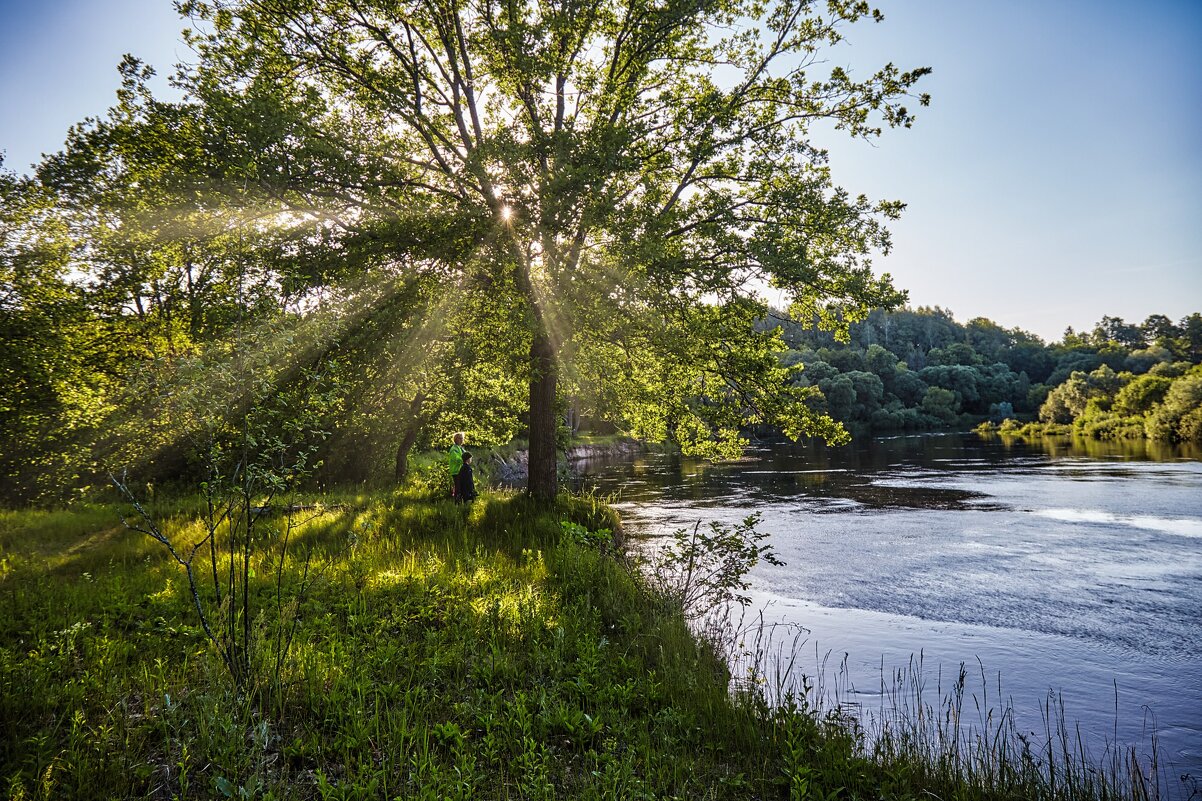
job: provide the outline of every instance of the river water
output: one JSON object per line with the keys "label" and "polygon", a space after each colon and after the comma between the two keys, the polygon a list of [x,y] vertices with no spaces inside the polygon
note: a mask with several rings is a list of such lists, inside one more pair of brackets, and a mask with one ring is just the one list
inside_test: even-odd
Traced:
{"label": "river water", "polygon": [[964,664],[978,683],[967,706],[1000,699],[1012,707],[1017,727],[1037,740],[1046,732],[1044,719],[1062,709],[1075,741],[1078,729],[1093,759],[1115,745],[1137,748],[1147,762],[1155,734],[1160,771],[1171,796],[1189,797],[1192,783],[1179,784],[1181,774],[1202,775],[1202,452],[1138,443],[1024,444],[961,434],[877,438],[841,448],[760,443],[739,462],[716,464],[657,453],[585,465],[589,484],[610,495],[635,535],[653,540],[699,521],[737,521],[756,511],[784,568],[761,563],[751,574],[753,603],[767,621],[791,624],[801,631],[800,670],[829,682],[834,671],[845,695],[864,707],[882,695],[896,670],[918,664],[933,692]]}

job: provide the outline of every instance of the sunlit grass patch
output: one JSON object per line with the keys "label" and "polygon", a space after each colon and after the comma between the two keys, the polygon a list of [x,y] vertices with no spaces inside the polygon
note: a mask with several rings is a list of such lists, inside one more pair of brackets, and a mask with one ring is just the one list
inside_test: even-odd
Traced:
{"label": "sunlit grass patch", "polygon": [[87,562],[93,552],[102,551],[107,559],[127,556],[139,550],[137,544],[127,540],[118,514],[111,507],[83,506],[76,510],[0,510],[0,559],[6,558],[24,565],[49,571],[80,562]]}
{"label": "sunlit grass patch", "polygon": [[[654,722],[640,717],[672,695],[640,651],[663,663],[665,642],[618,645],[622,632],[655,632],[664,624],[646,624],[639,587],[620,565],[560,540],[563,518],[599,522],[607,514],[595,502],[573,501],[550,511],[515,495],[487,495],[469,509],[442,501],[386,496],[318,511],[292,532],[297,541],[278,574],[293,579],[303,553],[311,552],[315,581],[307,597],[294,606],[298,634],[279,676],[259,676],[267,695],[239,696],[224,683],[220,666],[198,630],[181,573],[137,533],[124,531],[90,547],[111,557],[136,544],[139,560],[113,559],[107,572],[89,574],[72,561],[61,564],[72,580],[52,588],[37,584],[35,572],[16,567],[5,584],[22,590],[15,614],[0,626],[5,718],[16,723],[1,739],[7,782],[31,791],[52,761],[57,787],[92,788],[104,794],[159,792],[209,794],[268,787],[285,796],[307,797],[329,786],[385,787],[390,794],[464,792],[483,798],[594,787],[600,776],[623,787],[648,770],[658,746],[649,737],[662,724],[677,728],[685,719],[673,713]],[[165,533],[186,542],[205,533],[198,520],[181,514],[164,522]],[[252,559],[255,592],[267,598],[273,593],[271,559]],[[66,516],[58,538],[85,541],[91,524]],[[254,619],[264,651],[278,638],[269,616]],[[91,756],[103,749],[120,755],[128,770],[109,770]],[[594,605],[609,597],[629,606],[599,613]],[[693,782],[690,772],[671,771],[672,781]],[[264,538],[280,537],[279,526],[266,526]],[[8,691],[18,685],[33,690],[33,697]],[[48,519],[24,519],[30,531]],[[677,644],[690,642],[682,625]]]}
{"label": "sunlit grass patch", "polygon": [[[287,532],[292,544],[286,551],[266,546],[250,559],[250,680],[235,685],[202,630],[183,571],[142,534],[107,529],[120,515],[104,506],[51,515],[16,512],[20,535],[2,540],[20,556],[0,578],[0,760],[0,786],[11,796],[39,797],[508,798],[920,798],[1002,798],[983,778],[949,775],[919,751],[867,754],[849,718],[770,701],[766,685],[735,684],[718,645],[693,635],[680,609],[629,569],[604,531],[619,528],[613,513],[595,498],[567,498],[551,509],[516,494],[488,493],[471,506],[392,492],[331,503],[327,497],[297,501],[304,511],[272,510],[252,545],[276,546]],[[184,543],[206,531],[185,502],[171,509],[162,529]],[[217,620],[230,608],[210,597]],[[57,542],[64,554],[47,553],[45,542]],[[66,556],[78,545],[88,558]],[[53,559],[56,581],[44,580]],[[1058,792],[1049,798],[1091,797]]]}

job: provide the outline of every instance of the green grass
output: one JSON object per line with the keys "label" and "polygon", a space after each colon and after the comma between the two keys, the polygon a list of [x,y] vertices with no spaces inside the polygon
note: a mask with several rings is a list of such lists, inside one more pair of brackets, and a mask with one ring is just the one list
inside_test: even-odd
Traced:
{"label": "green grass", "polygon": [[[926,769],[919,754],[874,756],[845,714],[796,703],[771,704],[753,681],[732,692],[728,670],[716,647],[691,634],[680,611],[651,591],[603,536],[582,537],[566,520],[593,532],[619,526],[610,509],[588,498],[565,498],[554,509],[535,507],[520,495],[487,493],[469,509],[410,493],[326,497],[327,509],[306,511],[281,562],[270,525],[256,551],[252,589],[256,642],[254,683],[237,690],[202,631],[182,572],[159,544],[122,527],[118,507],[98,505],[63,511],[0,511],[0,798],[354,798],[503,799],[1024,798],[1069,796],[1039,793],[1039,782],[1003,787]],[[198,499],[160,501],[153,512],[176,542],[193,541],[203,530]],[[276,671],[273,646],[295,620],[294,644]],[[309,588],[296,598],[307,556]]]}
{"label": "green grass", "polygon": [[[731,797],[774,782],[771,767],[756,746],[763,735],[749,714],[736,715],[726,696],[724,668],[692,638],[678,614],[656,602],[620,563],[605,553],[563,538],[563,519],[595,530],[616,525],[605,507],[576,499],[546,512],[517,495],[489,495],[470,508],[400,496],[380,497],[318,515],[297,531],[288,571],[297,571],[302,554],[312,547],[313,586],[304,600],[295,645],[278,681],[266,673],[254,692],[236,694],[199,628],[182,573],[151,540],[123,529],[115,508],[91,507],[69,512],[6,512],[0,520],[4,573],[0,585],[0,763],[8,797],[41,797],[472,798]],[[272,643],[273,573],[267,555],[257,565],[261,642]],[[183,502],[162,509],[171,536],[186,542],[201,530]]]}

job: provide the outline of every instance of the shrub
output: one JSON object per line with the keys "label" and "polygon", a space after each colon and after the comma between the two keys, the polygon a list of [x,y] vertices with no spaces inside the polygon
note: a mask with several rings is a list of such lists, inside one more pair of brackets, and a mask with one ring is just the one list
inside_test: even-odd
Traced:
{"label": "shrub", "polygon": [[1196,368],[1188,374],[1174,381],[1168,391],[1162,404],[1155,408],[1146,420],[1145,429],[1148,438],[1172,441],[1202,441],[1202,376]]}
{"label": "shrub", "polygon": [[1154,375],[1143,375],[1135,378],[1119,390],[1115,397],[1112,407],[1116,412],[1126,415],[1141,415],[1151,411],[1155,405],[1162,402],[1173,382],[1170,378]]}

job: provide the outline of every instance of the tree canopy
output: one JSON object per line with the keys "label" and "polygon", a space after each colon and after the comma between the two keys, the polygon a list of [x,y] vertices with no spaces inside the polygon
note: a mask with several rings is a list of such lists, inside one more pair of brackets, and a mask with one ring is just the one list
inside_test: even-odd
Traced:
{"label": "tree canopy", "polygon": [[[31,181],[6,178],[5,193],[17,195],[5,250],[47,265],[45,289],[59,286],[94,325],[109,386],[99,404],[162,414],[159,397],[201,368],[260,347],[293,364],[275,374],[280,386],[315,375],[340,395],[326,422],[345,438],[397,442],[398,473],[416,425],[474,426],[487,438],[529,433],[531,493],[545,498],[556,491],[555,450],[560,413],[567,403],[638,435],[678,442],[688,453],[737,453],[748,425],[770,424],[791,435],[845,436],[780,360],[780,333],[754,324],[768,313],[763,290],[778,289],[798,313],[840,334],[872,308],[897,304],[904,296],[871,270],[871,255],[890,246],[885,224],[903,205],[853,195],[834,184],[824,151],[812,143],[815,124],[867,139],[914,120],[905,102],[928,103],[913,87],[928,70],[884,66],[860,78],[827,60],[849,24],[882,18],[864,2],[643,0],[629,2],[302,0],[188,0],[177,5],[195,28],[186,34],[196,56],[173,77],[184,98],[163,102],[148,89],[151,68],[127,56],[117,105],[105,117],[76,125],[63,152],[47,158]],[[171,448],[188,426],[178,420],[153,427],[161,447]],[[136,363],[157,377],[129,382],[128,369]],[[21,326],[50,307],[21,306]],[[238,409],[232,397],[211,397],[222,409]],[[263,340],[287,337],[291,351]]]}
{"label": "tree canopy", "polygon": [[205,148],[216,186],[253,185],[257,204],[271,203],[316,225],[325,245],[337,251],[366,247],[405,274],[433,275],[448,316],[479,295],[506,305],[526,358],[532,493],[554,493],[555,397],[601,360],[624,398],[651,397],[659,410],[644,428],[700,451],[713,441],[733,443],[741,423],[768,419],[791,432],[835,432],[790,390],[770,352],[776,342],[748,324],[766,310],[755,289],[766,284],[784,290],[798,306],[835,324],[900,298],[885,279],[873,276],[866,257],[889,244],[881,221],[897,214],[900,204],[853,197],[834,186],[822,152],[808,138],[810,125],[825,119],[854,136],[876,136],[885,125],[909,125],[913,117],[902,103],[926,69],[903,72],[890,64],[860,81],[838,66],[818,74],[824,51],[839,42],[843,25],[874,14],[865,3],[759,2],[365,2],[183,2],[208,33],[192,36],[200,59],[181,79],[224,149]]}

